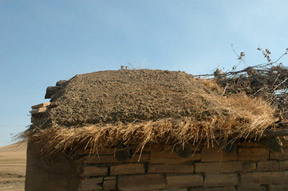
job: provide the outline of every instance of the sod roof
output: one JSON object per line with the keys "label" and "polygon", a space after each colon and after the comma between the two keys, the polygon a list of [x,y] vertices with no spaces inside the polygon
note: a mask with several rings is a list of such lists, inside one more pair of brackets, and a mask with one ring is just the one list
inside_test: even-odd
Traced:
{"label": "sod roof", "polygon": [[259,138],[265,130],[275,122],[274,111],[268,103],[259,98],[250,98],[243,94],[237,94],[223,97],[223,90],[214,81],[197,79],[184,72],[153,70],[126,70],[103,71],[86,74],[77,75],[65,83],[63,87],[52,97],[51,104],[46,112],[39,121],[31,126],[28,133],[31,140],[41,140],[49,143],[55,148],[64,149],[73,145],[80,145],[92,148],[122,144],[137,144],[142,147],[148,143],[186,143],[199,144],[204,143],[208,145],[221,141],[226,142],[243,138]]}

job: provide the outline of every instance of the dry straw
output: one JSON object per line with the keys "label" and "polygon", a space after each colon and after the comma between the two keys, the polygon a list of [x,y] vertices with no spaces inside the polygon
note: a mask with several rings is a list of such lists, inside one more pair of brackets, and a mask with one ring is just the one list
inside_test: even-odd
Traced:
{"label": "dry straw", "polygon": [[83,124],[80,128],[69,128],[59,125],[49,128],[43,129],[35,127],[28,130],[24,136],[29,137],[30,141],[38,142],[43,144],[43,151],[48,152],[73,150],[84,149],[89,149],[91,153],[95,153],[99,150],[109,147],[123,144],[128,145],[138,145],[138,149],[142,149],[149,143],[172,144],[187,143],[195,145],[204,145],[208,147],[218,144],[226,144],[232,141],[237,141],[240,139],[258,139],[262,136],[263,132],[275,122],[274,111],[268,103],[259,98],[250,98],[244,94],[233,95],[229,97],[225,97],[218,94],[198,94],[192,96],[200,98],[202,101],[195,105],[196,111],[193,115],[179,118],[163,118],[165,119],[131,122],[119,122],[115,123],[87,125]]}

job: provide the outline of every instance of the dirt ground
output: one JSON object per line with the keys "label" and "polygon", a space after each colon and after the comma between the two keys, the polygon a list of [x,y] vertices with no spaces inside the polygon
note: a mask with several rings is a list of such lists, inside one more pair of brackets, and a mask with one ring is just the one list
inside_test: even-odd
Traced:
{"label": "dirt ground", "polygon": [[17,143],[2,147],[0,147],[0,191],[24,191],[25,174],[26,168],[26,150],[27,146],[26,142],[20,142],[22,143]]}

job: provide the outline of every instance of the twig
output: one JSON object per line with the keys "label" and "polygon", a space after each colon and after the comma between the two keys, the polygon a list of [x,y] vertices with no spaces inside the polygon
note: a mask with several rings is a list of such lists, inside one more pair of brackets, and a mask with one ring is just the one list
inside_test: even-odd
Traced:
{"label": "twig", "polygon": [[288,78],[285,78],[284,80],[273,89],[273,92],[280,86],[285,83],[288,79]]}
{"label": "twig", "polygon": [[228,86],[228,85],[227,83],[222,93],[222,97],[226,92],[226,90]]}

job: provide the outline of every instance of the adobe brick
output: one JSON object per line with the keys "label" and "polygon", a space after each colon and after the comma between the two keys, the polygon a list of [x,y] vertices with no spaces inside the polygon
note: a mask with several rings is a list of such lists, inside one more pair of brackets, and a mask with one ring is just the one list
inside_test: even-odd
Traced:
{"label": "adobe brick", "polygon": [[194,188],[190,188],[189,191],[236,191],[236,188],[233,186],[229,186],[231,187],[216,187],[212,188],[214,187],[210,187],[208,188],[209,187]]}
{"label": "adobe brick", "polygon": [[262,162],[258,162],[257,165],[257,171],[278,171],[279,169],[279,162],[277,161],[260,161]]}
{"label": "adobe brick", "polygon": [[288,170],[288,160],[284,160],[286,161],[279,161],[280,169],[281,170]]}
{"label": "adobe brick", "polygon": [[144,175],[137,175],[123,176],[119,176],[118,181],[118,190],[123,191],[121,190],[130,191],[143,191],[160,190],[165,188],[165,179],[163,175],[159,174],[146,174]]}
{"label": "adobe brick", "polygon": [[211,175],[206,175],[204,182],[204,187],[219,187],[223,186],[223,187],[227,186],[231,186],[238,185],[238,175],[236,174],[215,174]]}
{"label": "adobe brick", "polygon": [[103,185],[103,190],[106,191],[115,191],[116,189],[116,179],[112,180],[114,179],[110,180],[104,180]]}
{"label": "adobe brick", "polygon": [[111,166],[110,171],[110,175],[117,175],[134,174],[140,174],[145,173],[144,164],[134,163],[131,163],[127,164],[122,164],[114,166]]}
{"label": "adobe brick", "polygon": [[96,191],[100,190],[103,188],[98,184],[101,184],[103,180],[103,177],[99,178],[94,178],[86,179],[82,179],[80,185],[80,191],[90,191],[94,189]]}
{"label": "adobe brick", "polygon": [[269,185],[269,191],[287,191],[288,189],[288,185],[286,184],[287,185],[282,184],[284,185],[280,184],[282,185]]}
{"label": "adobe brick", "polygon": [[227,153],[224,151],[219,147],[212,147],[210,148],[203,148],[201,152],[201,161],[206,162],[224,161],[233,161],[237,160],[237,155],[236,151],[235,151],[231,153]]}
{"label": "adobe brick", "polygon": [[106,167],[89,166],[88,166],[85,166],[83,169],[83,173],[80,175],[83,177],[98,176],[104,176],[108,174],[108,168]]}
{"label": "adobe brick", "polygon": [[276,172],[253,172],[242,174],[240,175],[241,179],[241,185],[249,185],[254,184],[252,185],[269,184],[283,184],[287,183],[288,175],[288,171],[280,171]]}
{"label": "adobe brick", "polygon": [[246,184],[238,186],[237,187],[237,191],[265,191],[267,190],[265,186],[257,185],[244,185]]}
{"label": "adobe brick", "polygon": [[282,153],[280,152],[272,152],[271,150],[270,155],[270,159],[275,160],[288,160],[288,148],[283,148],[283,152]]}
{"label": "adobe brick", "polygon": [[[96,155],[88,156],[84,162],[87,164],[93,164],[110,163],[118,163],[120,162],[116,160],[114,156],[114,154],[99,154],[101,155]],[[142,154],[140,158],[140,154],[136,154],[132,156],[132,158],[127,160],[127,162],[148,162],[149,160],[150,155],[148,154]]]}
{"label": "adobe brick", "polygon": [[202,173],[200,172],[209,173],[228,172],[247,171],[251,171],[256,169],[256,163],[243,163],[239,161],[234,161],[232,162],[223,162],[205,163],[195,163],[195,173]]}
{"label": "adobe brick", "polygon": [[151,173],[165,173],[176,174],[181,173],[185,174],[186,173],[191,173],[191,175],[194,171],[194,166],[192,165],[180,165],[162,164],[150,164],[148,168],[148,172]]}
{"label": "adobe brick", "polygon": [[269,151],[267,149],[263,148],[241,148],[239,149],[238,150],[238,159],[244,161],[265,161],[269,159]]}
{"label": "adobe brick", "polygon": [[168,187],[171,188],[177,188],[201,186],[203,185],[203,177],[200,175],[181,175],[177,176],[173,175],[167,175],[166,178]]}
{"label": "adobe brick", "polygon": [[201,160],[201,157],[199,153],[192,154],[188,157],[187,158],[183,158],[179,157],[177,153],[169,151],[165,151],[161,152],[151,152],[150,157],[150,163],[156,163],[173,164],[186,164],[190,163],[194,161],[198,161]]}

